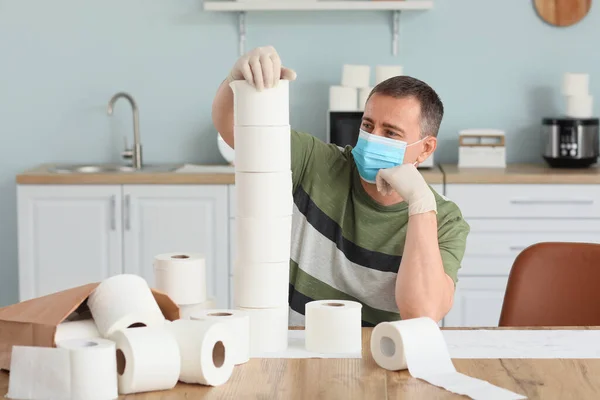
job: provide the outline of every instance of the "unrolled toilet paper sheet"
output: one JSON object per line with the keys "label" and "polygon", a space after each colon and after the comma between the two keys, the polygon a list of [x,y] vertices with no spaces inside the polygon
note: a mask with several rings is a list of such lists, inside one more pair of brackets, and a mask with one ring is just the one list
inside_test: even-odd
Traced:
{"label": "unrolled toilet paper sheet", "polygon": [[351,358],[361,358],[362,356],[361,351],[350,353],[321,353],[308,351],[305,346],[306,334],[305,330],[288,330],[288,346],[286,349],[276,352],[256,352],[250,356],[253,358],[276,358],[293,359],[316,358],[334,358],[338,359]]}
{"label": "unrolled toilet paper sheet", "polygon": [[600,359],[600,330],[494,330],[478,329],[476,330],[443,330],[442,333],[447,344],[450,356],[457,359],[464,358],[474,359],[481,358],[505,358],[520,359],[524,358],[551,359],[569,358],[574,359]]}
{"label": "unrolled toilet paper sheet", "polygon": [[370,346],[373,357],[380,367],[393,371],[408,370],[412,376],[457,394],[465,395],[475,399],[495,400],[522,399],[527,398],[521,395],[493,385],[488,382],[470,377],[457,372],[452,362],[443,336],[437,324],[429,318],[416,318],[407,320],[381,323],[375,327],[372,334]]}

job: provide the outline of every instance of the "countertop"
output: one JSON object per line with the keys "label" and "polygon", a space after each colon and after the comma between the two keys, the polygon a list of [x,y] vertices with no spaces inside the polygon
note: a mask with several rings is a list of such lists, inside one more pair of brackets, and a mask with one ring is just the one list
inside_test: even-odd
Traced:
{"label": "countertop", "polygon": [[[51,169],[56,167],[56,164],[45,164],[22,172],[16,176],[16,184],[74,184],[78,185],[89,184],[214,184],[235,184],[235,171],[233,166],[223,165],[195,165],[189,168],[189,172],[156,172],[151,170],[136,172],[71,173],[62,173],[52,172]],[[432,168],[419,170],[429,184],[443,184],[444,178],[438,166]],[[176,169],[185,165],[182,164],[175,166]]]}
{"label": "countertop", "polygon": [[[191,165],[187,172],[158,172],[151,169],[138,172],[69,173],[59,173],[50,171],[57,164],[45,164],[22,172],[16,176],[17,184],[124,184],[235,184],[235,170],[233,166],[225,165]],[[421,173],[429,184],[583,184],[600,184],[600,167],[596,166],[584,169],[561,169],[551,168],[543,164],[510,164],[505,168],[460,168],[454,164],[444,164],[428,169],[420,169]],[[174,165],[175,170],[185,165]]]}
{"label": "countertop", "polygon": [[441,164],[441,168],[444,174],[446,184],[600,184],[600,167],[594,166],[584,169],[563,169],[551,168],[544,164],[510,164],[505,168],[460,168],[454,164]]}
{"label": "countertop", "polygon": [[[159,400],[196,399],[402,399],[461,399],[465,398],[412,377],[407,370],[395,372],[380,368],[375,362],[370,351],[370,340],[372,328],[363,328],[362,359],[253,359],[242,365],[236,366],[229,381],[219,387],[213,387],[180,383],[172,390],[151,392],[120,396],[119,399]],[[600,399],[600,359],[510,359],[453,359],[454,366],[460,372],[524,395],[529,399]],[[0,396],[4,397],[8,390],[9,374],[0,370]],[[574,327],[569,329],[588,329],[585,327]]]}

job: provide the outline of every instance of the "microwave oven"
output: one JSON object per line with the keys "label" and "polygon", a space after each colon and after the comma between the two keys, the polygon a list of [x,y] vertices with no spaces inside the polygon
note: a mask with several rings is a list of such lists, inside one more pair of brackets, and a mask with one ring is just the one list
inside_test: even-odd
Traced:
{"label": "microwave oven", "polygon": [[[327,116],[327,127],[326,142],[338,145],[336,146],[344,147],[348,145],[355,146],[357,142],[363,114],[363,111],[328,111]],[[434,153],[430,157],[418,166],[419,169],[426,169],[434,167]]]}

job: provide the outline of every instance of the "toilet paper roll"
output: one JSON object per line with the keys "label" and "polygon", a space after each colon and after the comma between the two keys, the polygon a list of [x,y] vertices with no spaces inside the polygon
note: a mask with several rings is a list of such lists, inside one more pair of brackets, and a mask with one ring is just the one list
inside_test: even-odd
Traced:
{"label": "toilet paper roll", "polygon": [[[284,126],[290,124],[289,117],[289,80],[280,80],[277,86],[259,91],[244,80],[238,80],[230,83],[232,89],[234,94],[234,125],[239,126]],[[237,152],[237,143],[236,145],[236,154]]]}
{"label": "toilet paper roll", "polygon": [[178,342],[172,332],[168,328],[174,323],[166,324],[160,326],[132,328],[114,332],[110,339],[116,343],[116,356],[119,394],[127,394],[172,389],[179,379],[181,364]]}
{"label": "toilet paper roll", "polygon": [[565,73],[563,77],[562,94],[566,96],[578,96],[582,95],[584,96],[589,94],[589,74],[581,73]]}
{"label": "toilet paper roll", "polygon": [[370,66],[366,65],[349,65],[347,64],[343,66],[341,86],[358,88],[371,86],[370,83]]}
{"label": "toilet paper roll", "polygon": [[192,315],[196,312],[205,310],[210,309],[216,309],[216,302],[214,298],[210,298],[205,301],[201,303],[197,304],[185,305],[179,305],[180,313],[180,319],[190,319],[191,315]]}
{"label": "toilet paper roll", "polygon": [[573,118],[591,118],[593,115],[593,96],[589,95],[578,95],[574,96],[567,96],[567,116]]}
{"label": "toilet paper roll", "polygon": [[216,322],[225,324],[231,332],[234,332],[230,353],[234,364],[238,365],[248,362],[250,355],[250,318],[248,313],[240,310],[218,309],[196,311],[191,315],[191,319],[197,321]]}
{"label": "toilet paper roll", "polygon": [[306,337],[305,346],[308,351],[320,353],[360,353],[362,349],[362,320],[361,315],[362,307],[361,303],[352,301],[330,300],[320,300],[307,303],[305,307],[305,331]]}
{"label": "toilet paper roll", "polygon": [[360,88],[359,91],[359,98],[358,100],[359,104],[359,108],[360,112],[365,110],[366,103],[370,94],[373,89],[372,87],[367,87],[369,88]]}
{"label": "toilet paper roll", "polygon": [[202,254],[190,253],[166,253],[155,256],[154,261],[155,288],[165,293],[178,305],[197,304],[206,301],[206,265],[204,256]]}
{"label": "toilet paper roll", "polygon": [[71,382],[70,389],[71,393],[70,400],[105,400],[118,398],[118,387],[116,371],[116,361],[115,354],[116,348],[114,342],[106,339],[97,338],[95,339],[76,339],[64,340],[57,343],[58,348],[69,350],[70,358],[70,366]]}
{"label": "toilet paper roll", "polygon": [[288,306],[289,286],[289,261],[273,263],[259,262],[245,262],[236,260],[234,264],[234,305],[249,308],[274,308]]}
{"label": "toilet paper roll", "polygon": [[287,217],[263,218],[248,218],[238,217],[235,219],[236,233],[236,243],[237,259],[244,263],[263,262],[282,262],[289,261],[290,256],[291,238],[292,216]]}
{"label": "toilet paper roll", "polygon": [[70,399],[71,389],[71,379],[70,354],[68,350],[47,347],[27,346],[12,346],[8,392],[6,397],[12,399],[47,399],[66,400]]}
{"label": "toilet paper roll", "polygon": [[358,111],[358,89],[353,87],[331,86],[329,90],[329,111]]}
{"label": "toilet paper roll", "polygon": [[497,387],[487,382],[470,377],[457,372],[451,360],[442,334],[437,324],[432,319],[424,317],[392,322],[384,322],[377,325],[372,332],[370,347],[374,359],[379,366],[388,370],[395,371],[408,369],[412,376],[455,393],[469,396],[474,399],[524,399],[525,397],[502,388]]}
{"label": "toilet paper roll", "polygon": [[97,286],[88,299],[88,305],[95,322],[101,335],[107,338],[116,331],[137,326],[155,326],[164,324],[165,319],[147,283],[142,277],[131,274],[120,274],[106,279]]}
{"label": "toilet paper roll", "polygon": [[270,353],[283,351],[287,349],[288,343],[288,320],[289,306],[284,307],[261,309],[255,309],[240,307],[235,308],[248,313],[250,320],[250,357],[258,357],[264,353]]}
{"label": "toilet paper roll", "polygon": [[248,127],[234,126],[234,136],[236,156],[235,167],[235,172],[283,172],[291,170],[291,129],[289,125],[284,126],[272,127]]}
{"label": "toilet paper roll", "polygon": [[240,199],[236,202],[236,217],[273,217],[288,216],[292,215],[293,207],[292,182],[292,175],[291,170],[282,172],[264,173],[257,173],[235,172],[235,181],[236,199]]}
{"label": "toilet paper roll", "polygon": [[375,67],[375,86],[382,82],[390,78],[403,75],[403,67],[400,65],[379,65]]}
{"label": "toilet paper roll", "polygon": [[89,339],[102,337],[93,319],[86,319],[88,320],[71,321],[60,323],[57,327],[55,335],[55,343],[66,340],[75,339]]}
{"label": "toilet paper roll", "polygon": [[237,335],[237,332],[232,332],[227,325],[219,322],[191,320],[177,320],[169,324],[169,328],[173,333],[178,343],[181,356],[181,370],[179,376],[179,380],[186,383],[214,386],[220,386],[228,381],[233,371],[234,366],[233,359],[233,335]]}

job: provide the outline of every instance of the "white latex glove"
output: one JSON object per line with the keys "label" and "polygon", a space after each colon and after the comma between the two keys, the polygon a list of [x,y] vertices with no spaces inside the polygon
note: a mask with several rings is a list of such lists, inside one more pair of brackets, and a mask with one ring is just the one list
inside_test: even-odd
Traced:
{"label": "white latex glove", "polygon": [[233,67],[227,79],[228,83],[237,80],[245,80],[259,91],[276,86],[280,79],[292,80],[296,80],[296,73],[292,70],[281,66],[281,61],[279,56],[275,49],[271,46],[259,47],[252,50],[239,58]]}
{"label": "white latex glove", "polygon": [[394,191],[400,195],[408,204],[409,216],[433,211],[437,213],[437,207],[434,194],[418,170],[413,164],[409,163],[387,169],[380,169],[376,177],[376,185],[379,192],[385,195],[390,195]]}

